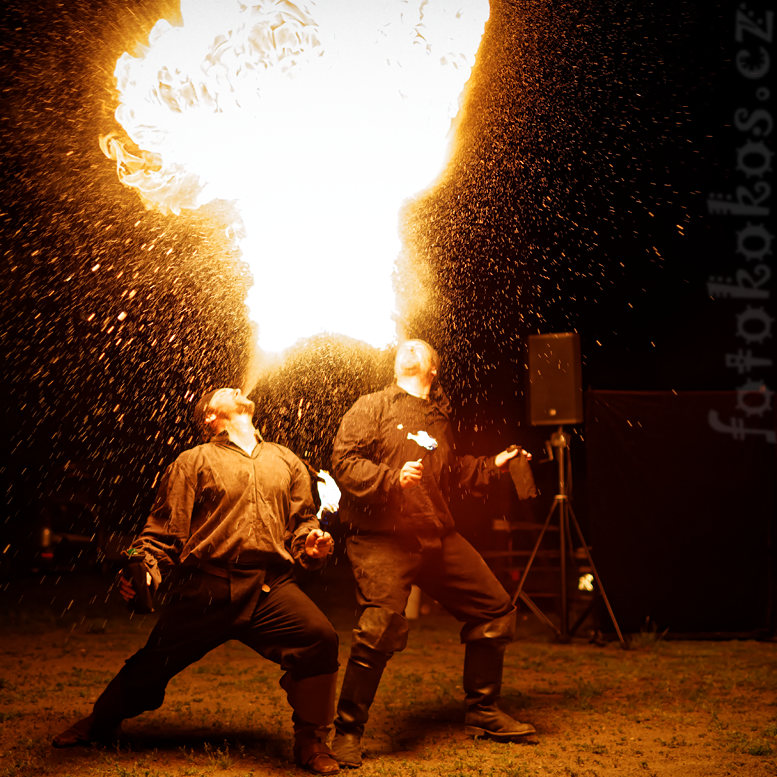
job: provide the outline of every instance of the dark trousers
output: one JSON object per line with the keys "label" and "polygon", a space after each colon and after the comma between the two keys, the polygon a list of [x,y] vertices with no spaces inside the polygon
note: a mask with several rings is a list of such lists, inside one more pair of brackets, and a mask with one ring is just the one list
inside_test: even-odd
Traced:
{"label": "dark trousers", "polygon": [[231,639],[241,641],[261,655],[278,664],[293,681],[337,672],[338,638],[329,620],[297,585],[289,572],[273,574],[260,570],[231,570],[223,576],[196,570],[180,582],[170,602],[163,610],[144,647],[127,660],[124,666],[95,703],[94,714],[99,720],[114,723],[160,706],[163,702],[166,686],[172,677],[216,647]]}
{"label": "dark trousers", "polygon": [[[390,654],[405,647],[408,629],[404,614],[412,584],[416,585],[444,606],[455,618],[463,623],[461,634],[462,643],[483,637],[481,632],[495,622],[505,622],[505,629],[511,630],[513,606],[510,597],[478,552],[458,533],[454,531],[441,538],[439,544],[421,549],[390,535],[356,534],[347,539],[347,551],[354,573],[360,616],[354,635],[354,645],[362,644],[381,653]],[[504,637],[508,639],[513,635],[506,631]]]}

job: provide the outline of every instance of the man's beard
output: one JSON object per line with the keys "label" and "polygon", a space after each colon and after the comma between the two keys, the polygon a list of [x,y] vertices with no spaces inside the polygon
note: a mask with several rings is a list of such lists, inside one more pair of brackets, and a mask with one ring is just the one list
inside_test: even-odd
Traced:
{"label": "man's beard", "polygon": [[399,376],[403,376],[408,377],[417,375],[423,372],[423,366],[419,357],[414,355],[410,355],[408,356],[400,357],[395,364],[395,373]]}
{"label": "man's beard", "polygon": [[241,413],[249,415],[252,417],[255,411],[255,403],[247,398],[240,397],[236,399],[236,403]]}

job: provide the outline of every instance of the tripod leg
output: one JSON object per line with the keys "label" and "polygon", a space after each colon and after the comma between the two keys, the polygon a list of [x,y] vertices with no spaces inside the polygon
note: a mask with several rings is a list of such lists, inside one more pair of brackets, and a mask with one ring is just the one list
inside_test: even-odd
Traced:
{"label": "tripod leg", "polygon": [[561,632],[557,627],[540,609],[531,599],[527,594],[521,592],[519,597],[526,605],[536,617],[542,621],[557,633],[555,634],[559,637],[561,636]]}
{"label": "tripod leg", "polygon": [[533,548],[532,552],[527,562],[515,593],[512,599],[513,606],[520,596],[524,601],[522,594],[523,587],[531,567],[535,559],[541,543],[547,530],[554,512],[559,505],[559,501],[556,497],[547,515],[545,522]]}
{"label": "tripod leg", "polygon": [[569,513],[576,531],[579,540],[583,548],[599,590],[622,647],[627,649],[628,645],[622,633],[608,598],[583,534],[572,509],[569,506]]}
{"label": "tripod leg", "polygon": [[565,495],[561,499],[559,527],[559,576],[560,588],[559,611],[560,623],[559,642],[570,642],[568,618],[567,563],[567,558],[569,527],[567,511],[568,505]]}
{"label": "tripod leg", "polygon": [[570,516],[574,521],[574,515],[567,496],[559,497],[562,501],[559,527],[560,533],[559,541],[560,553],[560,620],[561,628],[559,634],[559,641],[569,642],[576,631],[577,626],[570,628],[569,623],[569,588],[568,575],[569,559],[574,557],[573,539],[570,524]]}

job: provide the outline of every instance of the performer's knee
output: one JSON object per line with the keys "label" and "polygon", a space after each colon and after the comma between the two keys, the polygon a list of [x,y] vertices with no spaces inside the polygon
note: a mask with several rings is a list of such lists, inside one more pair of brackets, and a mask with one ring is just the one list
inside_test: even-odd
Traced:
{"label": "performer's knee", "polygon": [[461,642],[465,643],[483,639],[493,640],[506,643],[514,639],[516,627],[516,610],[512,605],[510,611],[503,615],[485,622],[474,622],[465,624],[460,631]]}
{"label": "performer's knee", "polygon": [[327,621],[325,627],[318,629],[318,641],[321,647],[321,652],[333,666],[333,672],[337,667],[337,663],[339,643],[339,639],[337,634],[332,625]]}
{"label": "performer's knee", "polygon": [[354,632],[354,642],[363,644],[375,651],[389,655],[402,650],[406,647],[409,627],[408,621],[401,615],[381,607],[365,607]]}
{"label": "performer's knee", "polygon": [[304,663],[306,667],[305,674],[323,674],[337,671],[339,665],[338,658],[339,638],[332,624],[323,616],[307,625],[308,647],[304,652],[306,653]]}

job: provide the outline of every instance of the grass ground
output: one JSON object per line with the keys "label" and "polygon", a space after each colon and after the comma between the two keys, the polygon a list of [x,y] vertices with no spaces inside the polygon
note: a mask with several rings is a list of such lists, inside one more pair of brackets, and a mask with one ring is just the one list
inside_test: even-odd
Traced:
{"label": "grass ground", "polygon": [[[749,641],[670,641],[651,633],[635,636],[632,650],[622,650],[617,642],[599,646],[578,639],[567,645],[554,643],[531,617],[524,618],[517,643],[508,650],[503,703],[521,719],[531,721],[539,731],[535,744],[502,744],[468,739],[463,732],[460,681],[463,652],[454,620],[435,612],[414,623],[408,648],[392,659],[380,688],[365,740],[368,756],[358,776],[397,775],[472,777],[479,775],[577,777],[640,776],[704,777],[777,775],[777,644]],[[133,618],[104,598],[104,578],[79,583],[66,580],[8,586],[0,594],[0,777],[237,777],[302,774],[291,762],[290,712],[278,683],[279,670],[238,643],[227,643],[173,680],[162,708],[127,722],[117,745],[60,751],[50,748],[51,737],[83,714],[127,657],[144,643],[154,615]],[[340,632],[342,663],[347,657],[352,610],[337,591],[328,590],[319,599]]]}

